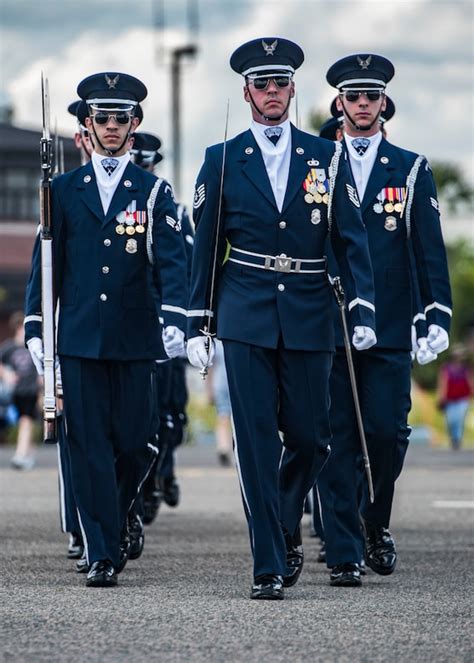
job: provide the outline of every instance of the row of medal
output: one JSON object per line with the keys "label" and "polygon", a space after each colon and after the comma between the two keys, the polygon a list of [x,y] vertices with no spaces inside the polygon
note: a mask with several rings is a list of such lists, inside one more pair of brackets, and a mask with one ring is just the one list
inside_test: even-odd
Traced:
{"label": "row of medal", "polygon": [[382,214],[384,211],[390,214],[396,212],[401,214],[403,210],[406,197],[406,187],[384,187],[377,196],[377,201],[373,206],[373,211],[378,214]]}
{"label": "row of medal", "polygon": [[137,233],[141,234],[145,232],[145,224],[147,220],[147,215],[146,211],[132,211],[125,210],[116,215],[117,225],[115,229],[117,234],[122,235],[124,234],[133,235]]}
{"label": "row of medal", "polygon": [[323,203],[327,205],[329,200],[329,181],[326,177],[325,169],[311,168],[306,177],[303,183],[303,189],[307,192],[304,197],[305,202],[309,204],[316,203]]}

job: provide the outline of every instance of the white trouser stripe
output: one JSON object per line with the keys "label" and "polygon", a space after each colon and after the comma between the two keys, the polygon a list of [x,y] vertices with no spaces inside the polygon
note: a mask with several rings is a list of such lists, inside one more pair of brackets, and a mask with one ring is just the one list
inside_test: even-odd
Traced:
{"label": "white trouser stripe", "polygon": [[64,478],[61,459],[60,446],[59,441],[57,444],[58,467],[59,487],[59,496],[60,516],[61,528],[63,532],[67,532],[66,517],[65,491],[64,488]]}
{"label": "white trouser stripe", "polygon": [[[238,475],[243,497],[249,514],[249,517],[252,518],[250,506],[248,501],[242,476],[240,463],[238,451],[238,443],[233,416],[231,416],[231,420],[234,442],[234,456]],[[252,536],[252,547],[254,550],[254,535],[253,524],[251,528]]]}
{"label": "white trouser stripe", "polygon": [[79,523],[83,539],[84,546],[84,550],[86,558],[88,565],[90,564],[89,557],[89,548],[87,539],[84,527],[82,521],[79,509],[80,508],[76,507]]}

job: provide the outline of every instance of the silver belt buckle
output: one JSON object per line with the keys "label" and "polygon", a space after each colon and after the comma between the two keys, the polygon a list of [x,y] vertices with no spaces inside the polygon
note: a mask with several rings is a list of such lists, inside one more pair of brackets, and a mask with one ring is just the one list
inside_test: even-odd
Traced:
{"label": "silver belt buckle", "polygon": [[275,271],[288,273],[291,272],[292,257],[287,257],[277,256],[275,259]]}

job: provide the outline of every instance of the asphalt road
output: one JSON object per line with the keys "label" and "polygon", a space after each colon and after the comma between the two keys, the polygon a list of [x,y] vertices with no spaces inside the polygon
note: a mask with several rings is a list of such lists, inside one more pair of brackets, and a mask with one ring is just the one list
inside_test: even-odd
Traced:
{"label": "asphalt road", "polygon": [[305,568],[298,584],[287,591],[284,602],[250,602],[251,560],[235,471],[217,467],[210,445],[182,449],[179,456],[183,503],[175,510],[163,507],[156,522],[147,530],[144,556],[128,564],[115,589],[85,589],[83,577],[75,573],[72,562],[66,559],[66,537],[59,532],[55,450],[40,450],[38,468],[26,474],[8,469],[9,449],[0,449],[1,542],[0,647],[3,661],[38,661],[113,662],[130,661],[243,662],[318,661],[325,662],[452,662],[473,660],[471,611],[473,512],[472,452],[436,451],[413,444],[398,486],[392,529],[399,548],[399,564],[394,576],[384,578],[369,572],[361,588],[331,588],[326,567],[316,562],[317,546],[305,527]]}

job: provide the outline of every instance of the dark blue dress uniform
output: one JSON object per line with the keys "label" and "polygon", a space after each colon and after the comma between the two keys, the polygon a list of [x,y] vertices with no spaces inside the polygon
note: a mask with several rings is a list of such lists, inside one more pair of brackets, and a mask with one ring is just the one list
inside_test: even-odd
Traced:
{"label": "dark blue dress uniform", "polygon": [[[365,489],[360,513],[368,526],[388,529],[396,478],[400,473],[408,443],[409,431],[407,419],[410,408],[411,326],[420,315],[426,326],[436,324],[449,331],[451,315],[451,301],[446,256],[440,227],[439,210],[432,173],[425,158],[391,144],[382,137],[361,205],[361,209],[368,236],[374,274],[376,313],[377,345],[366,351],[353,354],[358,384],[358,389],[374,484],[375,502],[370,504]],[[360,445],[339,318],[335,311],[337,352],[334,359],[330,383],[331,403],[330,418],[333,437],[331,458],[318,480],[321,498],[328,567],[349,563],[357,563],[363,558],[364,542],[359,515]],[[329,270],[332,275],[338,273],[337,258],[330,261]]]}
{"label": "dark blue dress uniform", "polygon": [[[119,538],[129,508],[154,455],[147,445],[151,413],[150,378],[152,363],[162,351],[161,330],[151,285],[154,271],[159,273],[161,309],[166,324],[184,329],[186,319],[187,287],[182,275],[187,268],[183,238],[176,230],[177,211],[170,185],[130,163],[125,168],[106,215],[102,207],[93,167],[89,164],[55,179],[52,186],[52,222],[55,295],[60,307],[56,349],[60,358],[66,412],[67,436],[75,498],[88,562],[109,559],[116,568],[119,563]],[[40,253],[35,250],[32,272],[27,289],[25,330],[26,338],[41,337]],[[136,225],[143,224],[145,232],[117,234],[116,229],[120,215],[127,209],[135,210]]]}
{"label": "dark blue dress uniform", "polygon": [[[347,187],[352,187],[347,161],[342,157],[328,204],[305,201],[304,183],[312,168],[318,168],[327,183],[336,150],[333,144],[305,133],[291,126],[291,160],[286,193],[281,212],[277,207],[259,147],[250,129],[227,142],[221,218],[217,254],[218,273],[213,311],[209,309],[223,145],[209,147],[195,188],[194,215],[196,228],[188,321],[188,338],[199,336],[211,316],[213,330],[223,339],[235,430],[235,452],[254,557],[254,575],[287,573],[284,529],[293,536],[301,520],[304,498],[328,456],[331,437],[328,418],[328,380],[334,346],[334,333],[331,315],[332,293],[326,277],[324,247],[329,228],[328,209],[332,210],[331,240],[344,272],[351,309],[351,324],[374,327],[373,284],[365,234],[358,209],[349,199]],[[284,433],[285,454],[279,471],[282,447],[279,431]],[[228,261],[224,262],[227,241],[231,245]]]}

